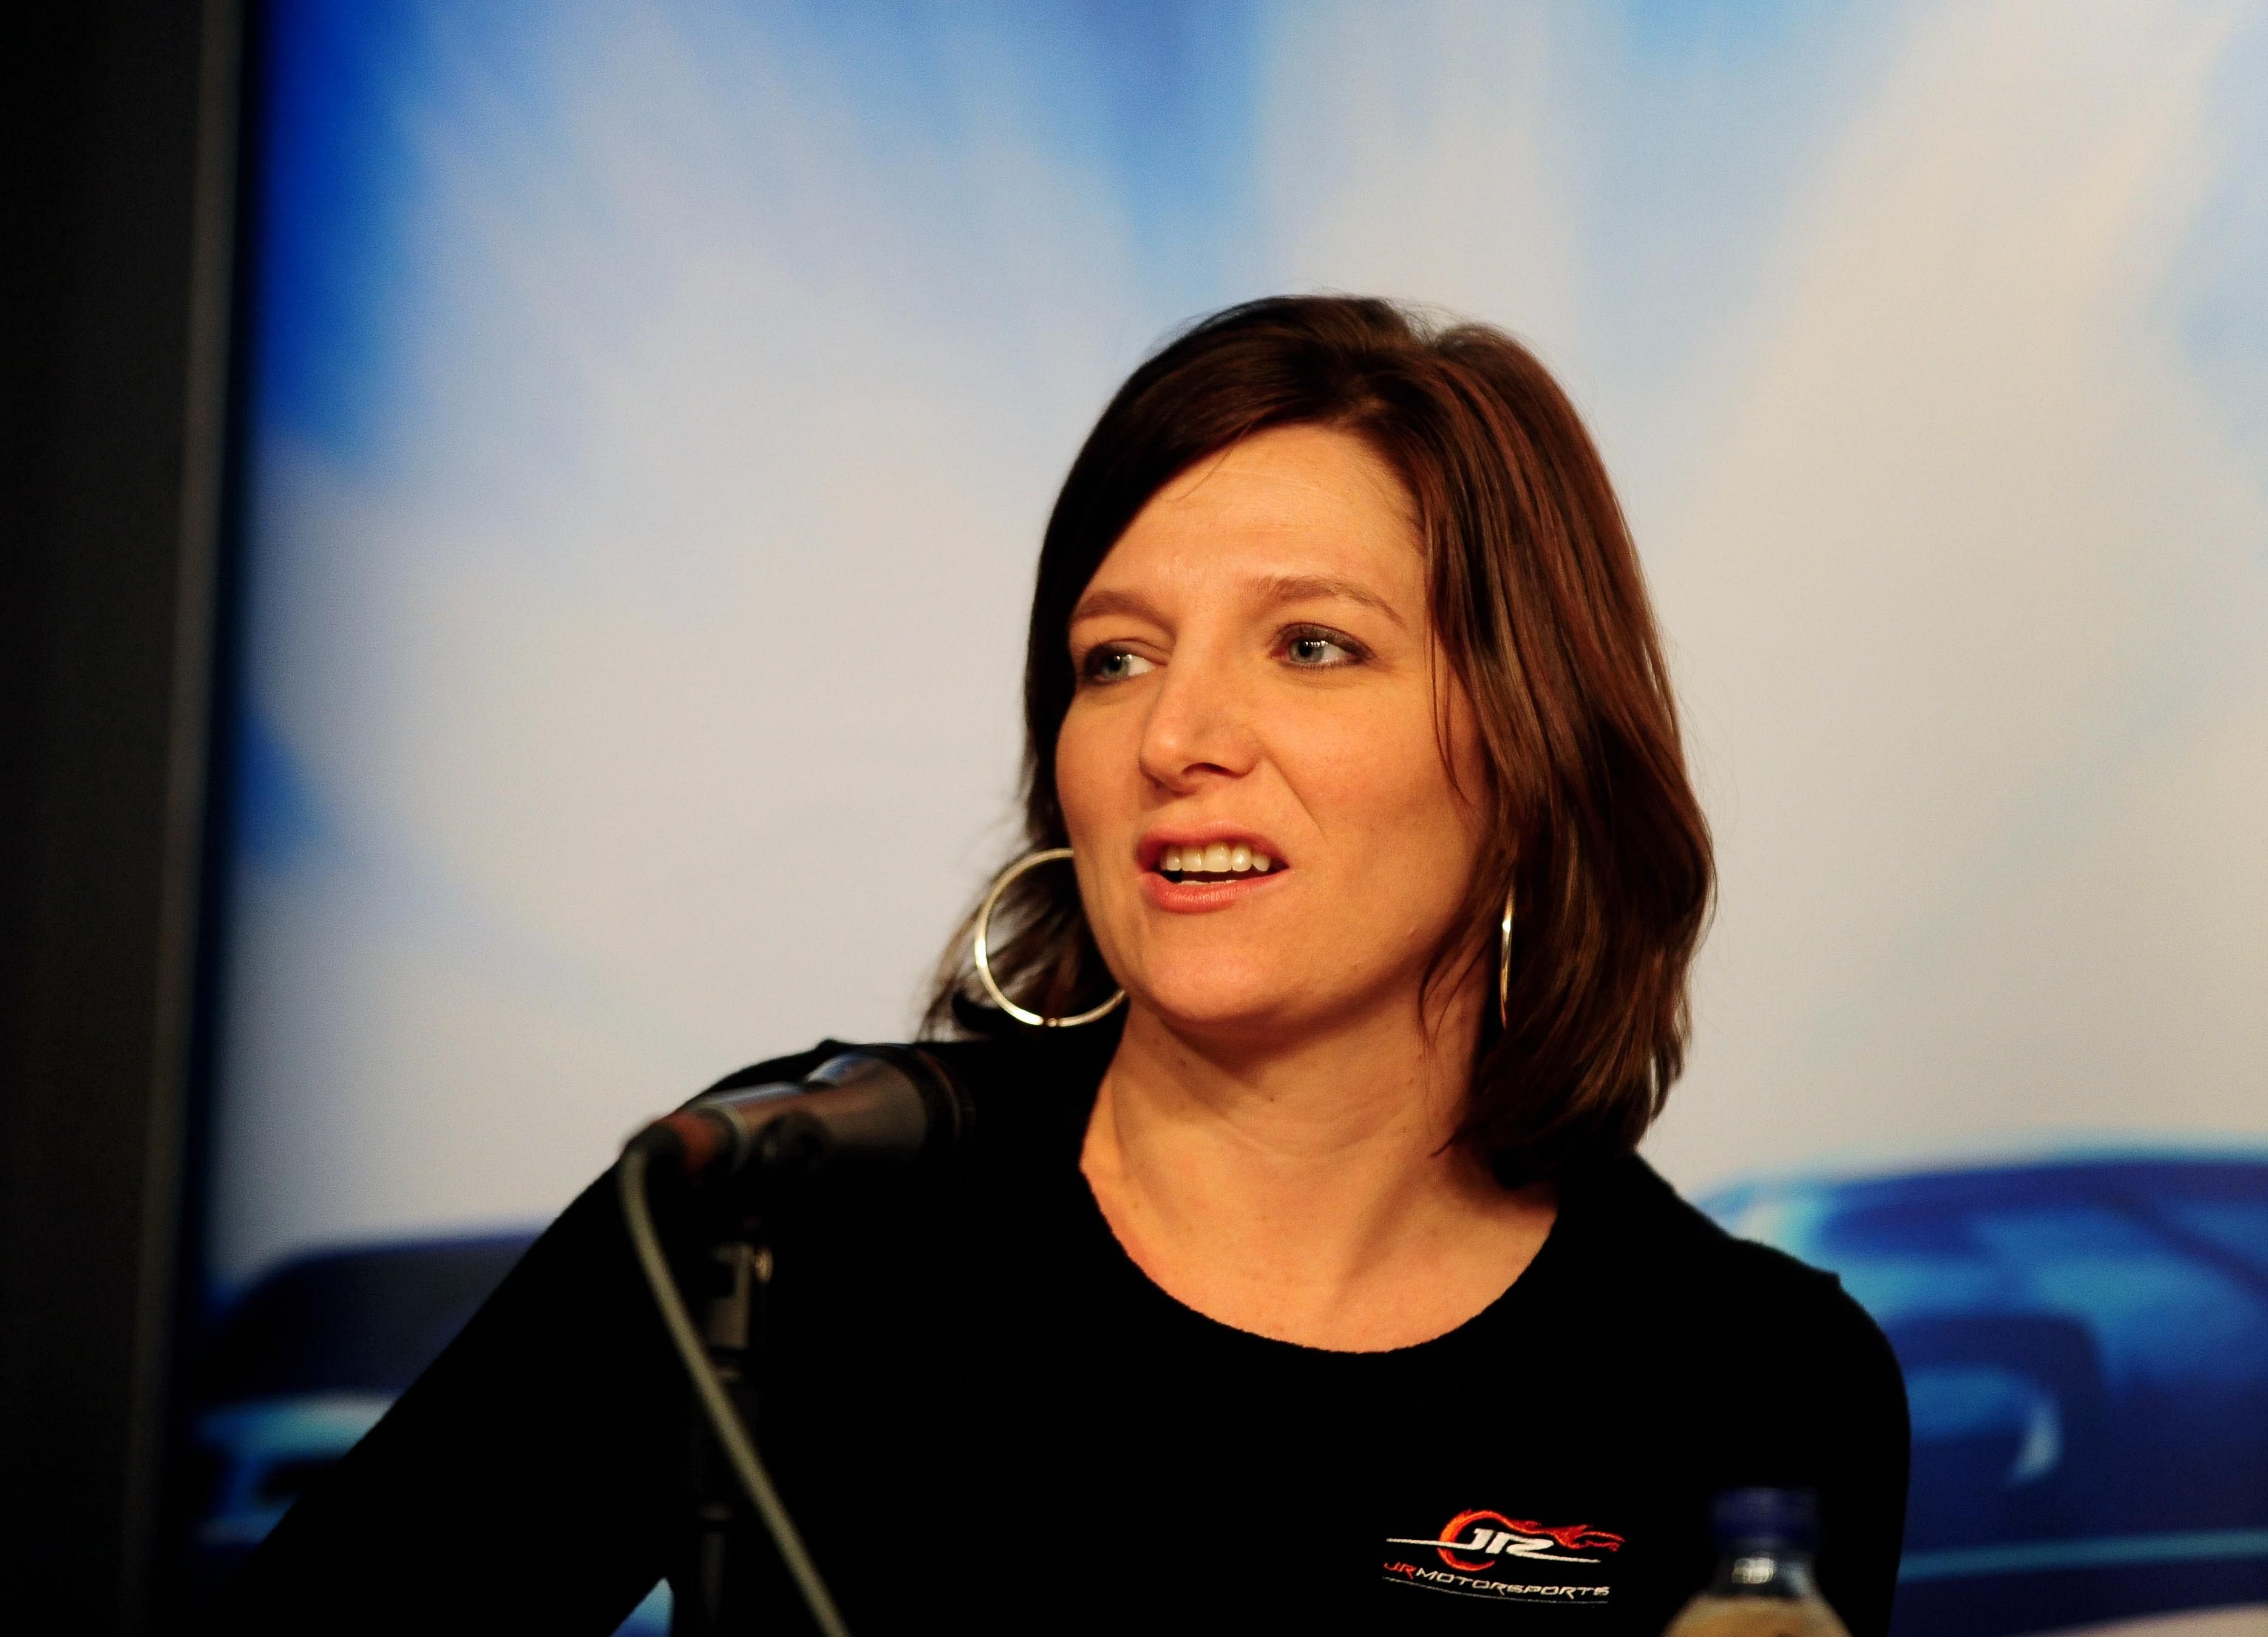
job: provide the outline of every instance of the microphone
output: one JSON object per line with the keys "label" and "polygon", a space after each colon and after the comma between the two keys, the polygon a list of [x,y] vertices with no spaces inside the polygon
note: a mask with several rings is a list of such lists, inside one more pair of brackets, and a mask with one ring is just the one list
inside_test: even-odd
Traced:
{"label": "microphone", "polygon": [[[839,1610],[789,1514],[675,1281],[649,1205],[648,1169],[668,1169],[703,1193],[725,1193],[733,1203],[839,1178],[873,1185],[907,1181],[935,1163],[975,1129],[973,1102],[934,1056],[912,1046],[884,1044],[855,1049],[829,1058],[803,1081],[765,1084],[709,1095],[648,1125],[628,1142],[616,1171],[617,1189],[633,1253],[703,1412],[740,1489],[754,1506],[822,1637],[849,1637]],[[712,1327],[708,1341],[725,1348],[746,1346],[748,1308],[745,1285],[740,1296],[740,1341]]]}
{"label": "microphone", "polygon": [[907,1181],[932,1166],[975,1129],[974,1102],[933,1055],[911,1046],[879,1043],[837,1054],[799,1082],[777,1082],[712,1093],[650,1125],[631,1139],[627,1150],[704,1190],[726,1187],[747,1192],[836,1178],[875,1187]]}

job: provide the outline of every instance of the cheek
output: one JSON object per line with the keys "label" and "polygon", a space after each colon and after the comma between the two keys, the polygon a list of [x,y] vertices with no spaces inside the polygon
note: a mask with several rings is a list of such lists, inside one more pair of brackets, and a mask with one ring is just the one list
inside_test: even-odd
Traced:
{"label": "cheek", "polygon": [[1395,844],[1436,853],[1446,840],[1462,851],[1473,828],[1448,767],[1444,763],[1431,714],[1403,699],[1382,710],[1322,716],[1304,733],[1282,741],[1286,771],[1325,829],[1339,828]]}
{"label": "cheek", "polygon": [[1122,758],[1114,742],[1107,714],[1081,710],[1076,703],[1066,717],[1057,742],[1055,763],[1056,792],[1072,846],[1079,847],[1083,837],[1094,838],[1108,823],[1110,814],[1123,802],[1116,786]]}
{"label": "cheek", "polygon": [[1124,970],[1129,959],[1125,933],[1138,909],[1132,899],[1130,872],[1110,866],[1128,852],[1128,832],[1139,820],[1139,791],[1128,788],[1134,755],[1108,712],[1081,711],[1075,704],[1057,739],[1054,785],[1068,842],[1072,848],[1086,920],[1107,963],[1115,970]]}
{"label": "cheek", "polygon": [[1348,806],[1362,813],[1374,844],[1432,877],[1448,874],[1461,882],[1475,852],[1475,830],[1447,771],[1429,739],[1418,744],[1397,748],[1397,754],[1384,756],[1373,745],[1367,755],[1347,762],[1344,791]]}
{"label": "cheek", "polygon": [[1335,937],[1350,948],[1408,955],[1429,950],[1452,930],[1479,861],[1482,830],[1472,803],[1461,795],[1441,756],[1429,713],[1404,709],[1375,719],[1362,734],[1333,734],[1328,746],[1313,739],[1303,777],[1293,775],[1294,793],[1316,819],[1324,843],[1314,862],[1327,864],[1329,881],[1319,913],[1345,923]]}
{"label": "cheek", "polygon": [[1436,825],[1469,862],[1476,859],[1484,840],[1485,793],[1489,778],[1477,722],[1469,695],[1442,666],[1443,689],[1429,705],[1425,727],[1425,757],[1422,775]]}

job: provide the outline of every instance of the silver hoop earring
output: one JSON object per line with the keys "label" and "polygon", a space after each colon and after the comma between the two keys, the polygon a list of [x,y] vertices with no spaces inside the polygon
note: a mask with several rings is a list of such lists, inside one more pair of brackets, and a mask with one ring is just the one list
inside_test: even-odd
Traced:
{"label": "silver hoop earring", "polygon": [[989,955],[989,927],[991,915],[1007,887],[1021,874],[1042,864],[1073,859],[1073,850],[1068,846],[1036,851],[1011,864],[994,882],[983,903],[976,918],[973,943],[974,962],[982,985],[993,1002],[1006,1014],[1020,1022],[1035,1028],[1073,1028],[1093,1023],[1108,1015],[1125,1001],[1125,992],[1122,987],[1108,999],[1086,1012],[1066,1017],[1047,1016],[1019,1006],[1004,993],[992,974]]}
{"label": "silver hoop earring", "polygon": [[1512,890],[1507,889],[1500,930],[1500,946],[1498,976],[1499,1014],[1499,1028],[1508,1025],[1508,993],[1513,918],[1513,897]]}

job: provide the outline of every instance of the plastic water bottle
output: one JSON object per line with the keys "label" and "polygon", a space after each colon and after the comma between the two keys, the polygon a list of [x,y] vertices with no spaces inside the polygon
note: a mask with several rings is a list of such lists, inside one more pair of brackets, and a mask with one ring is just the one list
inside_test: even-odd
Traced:
{"label": "plastic water bottle", "polygon": [[1712,1583],[1681,1612],[1663,1637],[1849,1637],[1845,1627],[1819,1594],[1812,1573],[1812,1556],[1818,1533],[1815,1499],[1808,1492],[1745,1488],[1719,1496],[1712,1511],[1720,1558]]}

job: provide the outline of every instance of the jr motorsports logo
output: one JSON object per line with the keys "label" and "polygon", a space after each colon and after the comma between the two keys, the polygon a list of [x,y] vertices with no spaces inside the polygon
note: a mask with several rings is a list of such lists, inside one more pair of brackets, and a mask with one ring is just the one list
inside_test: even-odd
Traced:
{"label": "jr motorsports logo", "polygon": [[1441,1591],[1500,1601],[1604,1604],[1609,1596],[1606,1566],[1624,1544],[1624,1536],[1585,1523],[1545,1523],[1489,1510],[1468,1510],[1452,1516],[1436,1537],[1388,1537],[1388,1548],[1420,1548],[1425,1551],[1389,1554],[1382,1568],[1387,1579]]}

